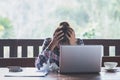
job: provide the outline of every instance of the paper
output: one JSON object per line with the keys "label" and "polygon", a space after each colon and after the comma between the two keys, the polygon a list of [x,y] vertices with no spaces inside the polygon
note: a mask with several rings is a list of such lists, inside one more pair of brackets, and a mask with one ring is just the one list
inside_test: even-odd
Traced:
{"label": "paper", "polygon": [[49,73],[46,71],[39,71],[31,69],[25,69],[21,72],[9,72],[5,74],[5,77],[43,77],[47,75]]}

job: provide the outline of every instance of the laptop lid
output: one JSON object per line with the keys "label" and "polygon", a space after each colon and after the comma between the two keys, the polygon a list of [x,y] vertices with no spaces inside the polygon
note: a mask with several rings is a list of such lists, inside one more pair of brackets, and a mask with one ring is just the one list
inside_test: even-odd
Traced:
{"label": "laptop lid", "polygon": [[60,73],[83,73],[96,72],[100,72],[101,70],[102,57],[103,51],[103,46],[101,45],[83,45],[85,46],[77,45],[61,45],[60,48],[60,60],[59,58]]}

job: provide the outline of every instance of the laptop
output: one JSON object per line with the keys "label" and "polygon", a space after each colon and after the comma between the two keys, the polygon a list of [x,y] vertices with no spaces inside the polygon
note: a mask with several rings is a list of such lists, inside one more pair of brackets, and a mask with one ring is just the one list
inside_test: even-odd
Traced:
{"label": "laptop", "polygon": [[103,46],[101,45],[61,45],[60,48],[60,60],[59,58],[60,73],[99,73],[101,70],[102,57],[103,53]]}

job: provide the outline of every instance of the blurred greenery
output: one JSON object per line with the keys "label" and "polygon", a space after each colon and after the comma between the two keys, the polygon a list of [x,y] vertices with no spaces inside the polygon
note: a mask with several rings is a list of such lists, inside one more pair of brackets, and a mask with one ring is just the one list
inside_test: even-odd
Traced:
{"label": "blurred greenery", "polygon": [[[72,21],[74,24],[75,22],[75,30],[79,35],[76,36],[80,36],[80,35],[84,38],[120,38],[120,36],[117,34],[120,34],[120,32],[118,31],[120,28],[120,0],[84,0],[86,1],[77,0],[75,1],[80,5],[78,6],[73,8],[72,6],[72,8],[67,6],[64,6],[56,8],[55,12],[54,12],[56,16],[58,16],[60,20],[64,20],[68,19]],[[85,29],[91,29],[87,31]],[[88,24],[92,24],[91,26]],[[104,34],[107,33],[109,34]],[[94,30],[93,28],[94,26]]]}
{"label": "blurred greenery", "polygon": [[[64,21],[68,21],[73,29],[75,30],[76,36],[76,37],[86,39],[120,39],[120,0],[20,0],[22,1],[16,0],[12,0],[14,1],[8,0],[0,0],[0,39],[8,39],[12,38],[23,39],[43,39],[47,37],[52,37],[55,29],[57,28],[60,22]],[[7,55],[9,54],[4,54]],[[14,27],[13,25],[14,23]]]}
{"label": "blurred greenery", "polygon": [[83,36],[85,38],[93,39],[96,35],[95,33],[95,29],[93,29],[89,30],[89,31],[84,33]]}
{"label": "blurred greenery", "polygon": [[119,19],[120,21],[120,0],[113,0],[111,7],[112,7],[111,10],[112,15],[114,19]]}
{"label": "blurred greenery", "polygon": [[7,39],[12,37],[13,36],[13,32],[11,31],[13,31],[13,27],[9,19],[8,18],[0,17],[0,38]]}
{"label": "blurred greenery", "polygon": [[[115,38],[120,39],[120,14],[120,0],[58,0],[60,1],[54,0],[46,0],[48,1],[40,0],[32,1],[24,0],[19,3],[18,0],[14,0],[16,4],[12,4],[14,3],[12,2],[8,0],[8,1],[3,2],[3,3],[7,4],[11,3],[12,6],[4,6],[2,5],[2,1],[0,3],[1,8],[5,8],[5,11],[1,9],[0,10],[2,12],[6,14],[7,18],[1,17],[0,18],[0,38],[6,39],[7,38],[40,38],[51,37],[55,29],[58,25],[60,21],[67,21],[71,24],[75,31],[77,37],[87,38],[95,38],[110,39],[108,38],[117,39]],[[14,26],[12,26],[11,19],[14,24]],[[15,34],[13,36],[13,33],[17,33]],[[53,4],[54,2],[54,6]]]}

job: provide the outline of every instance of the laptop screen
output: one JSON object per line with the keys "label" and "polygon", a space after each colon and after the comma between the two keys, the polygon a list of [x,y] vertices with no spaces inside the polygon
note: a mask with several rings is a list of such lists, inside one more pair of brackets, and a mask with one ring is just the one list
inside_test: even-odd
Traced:
{"label": "laptop screen", "polygon": [[101,68],[102,58],[103,50],[103,46],[101,45],[83,45],[85,46],[76,45],[72,46],[74,45],[61,45],[60,48],[60,65],[59,63],[60,67],[60,71],[61,73],[65,73],[70,72],[68,73],[72,72],[70,73],[75,72],[100,72]]}

